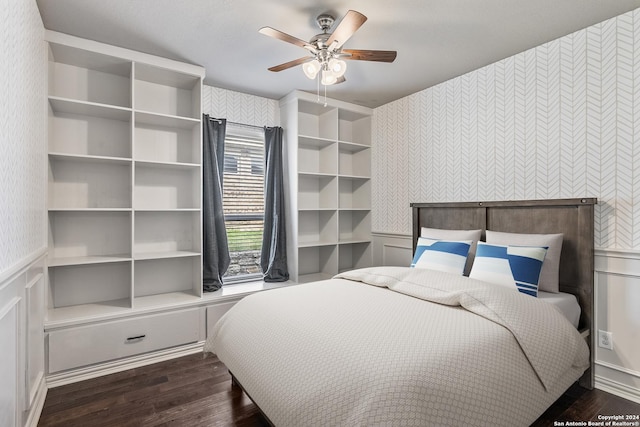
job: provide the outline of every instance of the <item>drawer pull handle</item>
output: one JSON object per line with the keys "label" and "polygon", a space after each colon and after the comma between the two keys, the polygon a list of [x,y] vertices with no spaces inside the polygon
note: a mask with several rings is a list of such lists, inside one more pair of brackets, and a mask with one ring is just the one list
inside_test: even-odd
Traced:
{"label": "drawer pull handle", "polygon": [[138,336],[130,337],[125,340],[128,342],[139,341],[145,338],[147,336],[145,335],[140,335]]}

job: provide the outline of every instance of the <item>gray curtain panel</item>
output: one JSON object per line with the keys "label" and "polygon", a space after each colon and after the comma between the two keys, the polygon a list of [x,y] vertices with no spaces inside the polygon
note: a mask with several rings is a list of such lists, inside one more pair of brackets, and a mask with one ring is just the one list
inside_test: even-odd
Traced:
{"label": "gray curtain panel", "polygon": [[289,277],[287,262],[286,233],[283,173],[283,129],[279,127],[265,127],[265,197],[264,228],[261,257],[261,264],[264,282],[280,282],[287,281]]}
{"label": "gray curtain panel", "polygon": [[212,119],[206,113],[203,117],[203,247],[203,292],[212,292],[221,288],[223,283],[222,278],[229,266],[230,260],[223,209],[223,196],[224,146],[226,130],[226,119]]}

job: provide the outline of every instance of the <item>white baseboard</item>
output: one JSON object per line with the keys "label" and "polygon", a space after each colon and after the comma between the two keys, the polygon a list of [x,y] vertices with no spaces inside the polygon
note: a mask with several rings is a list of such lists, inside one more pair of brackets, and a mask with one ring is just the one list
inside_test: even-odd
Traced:
{"label": "white baseboard", "polygon": [[46,379],[48,388],[53,388],[81,381],[127,370],[197,353],[203,351],[204,341],[174,348],[127,358],[64,372],[49,375]]}
{"label": "white baseboard", "polygon": [[32,405],[28,413],[27,418],[24,424],[25,427],[37,427],[44,405],[47,393],[47,385],[43,377],[41,380]]}
{"label": "white baseboard", "polygon": [[595,377],[595,387],[601,390],[615,395],[632,401],[636,403],[640,404],[640,392],[637,388],[631,387],[625,384],[597,375]]}

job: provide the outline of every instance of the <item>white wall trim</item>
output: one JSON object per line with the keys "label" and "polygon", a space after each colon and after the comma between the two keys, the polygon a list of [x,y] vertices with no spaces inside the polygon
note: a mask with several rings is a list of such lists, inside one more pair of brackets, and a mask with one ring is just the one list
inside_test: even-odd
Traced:
{"label": "white wall trim", "polygon": [[205,71],[204,67],[157,56],[116,46],[110,45],[92,40],[85,39],[74,36],[68,34],[45,29],[44,34],[45,40],[49,42],[63,44],[90,51],[99,52],[116,57],[124,58],[130,61],[136,61],[145,62],[160,67],[176,69],[181,72],[198,76],[204,79]]}
{"label": "white wall trim", "polygon": [[406,238],[410,239],[412,238],[412,234],[397,233],[387,232],[374,232],[376,231],[372,232],[372,236],[382,237],[401,238]]}
{"label": "white wall trim", "polygon": [[4,271],[0,273],[0,284],[4,282],[10,281],[13,277],[23,273],[23,271],[36,261],[39,258],[47,253],[47,246],[42,247],[23,258],[15,264]]}
{"label": "white wall trim", "polygon": [[632,401],[640,404],[640,390],[610,379],[603,377],[599,375],[595,375],[595,387],[601,390],[615,395]]}
{"label": "white wall trim", "polygon": [[5,305],[0,307],[0,320],[1,320],[13,310],[18,305],[21,300],[21,298],[17,297],[13,297],[12,299],[8,301]]}
{"label": "white wall trim", "polygon": [[204,341],[200,342],[154,352],[90,366],[65,372],[54,374],[47,376],[47,388],[53,388],[85,380],[144,366],[181,357],[197,353],[203,351]]}
{"label": "white wall trim", "polygon": [[631,249],[611,248],[595,248],[595,256],[601,256],[621,258],[630,259],[636,259],[640,260],[640,250]]}
{"label": "white wall trim", "polygon": [[43,377],[40,382],[38,388],[36,395],[25,422],[25,427],[37,427],[44,405],[46,399],[47,391],[47,385]]}
{"label": "white wall trim", "polygon": [[[640,372],[623,367],[603,361],[595,361],[596,365],[602,366],[625,374],[633,376],[640,379]],[[638,393],[640,393],[640,390],[637,390]]]}
{"label": "white wall trim", "polygon": [[594,269],[596,273],[614,274],[623,276],[640,277],[640,251],[629,249],[595,249],[595,258]]}
{"label": "white wall trim", "polygon": [[394,244],[385,243],[384,242],[383,247],[386,247],[404,249],[412,250],[412,247],[410,246]]}

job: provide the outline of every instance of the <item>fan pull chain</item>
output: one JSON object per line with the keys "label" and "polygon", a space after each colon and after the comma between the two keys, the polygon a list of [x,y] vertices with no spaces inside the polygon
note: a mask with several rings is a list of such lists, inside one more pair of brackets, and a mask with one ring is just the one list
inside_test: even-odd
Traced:
{"label": "fan pull chain", "polygon": [[327,107],[327,93],[326,95],[327,89],[327,85],[324,85],[324,105],[322,106]]}

